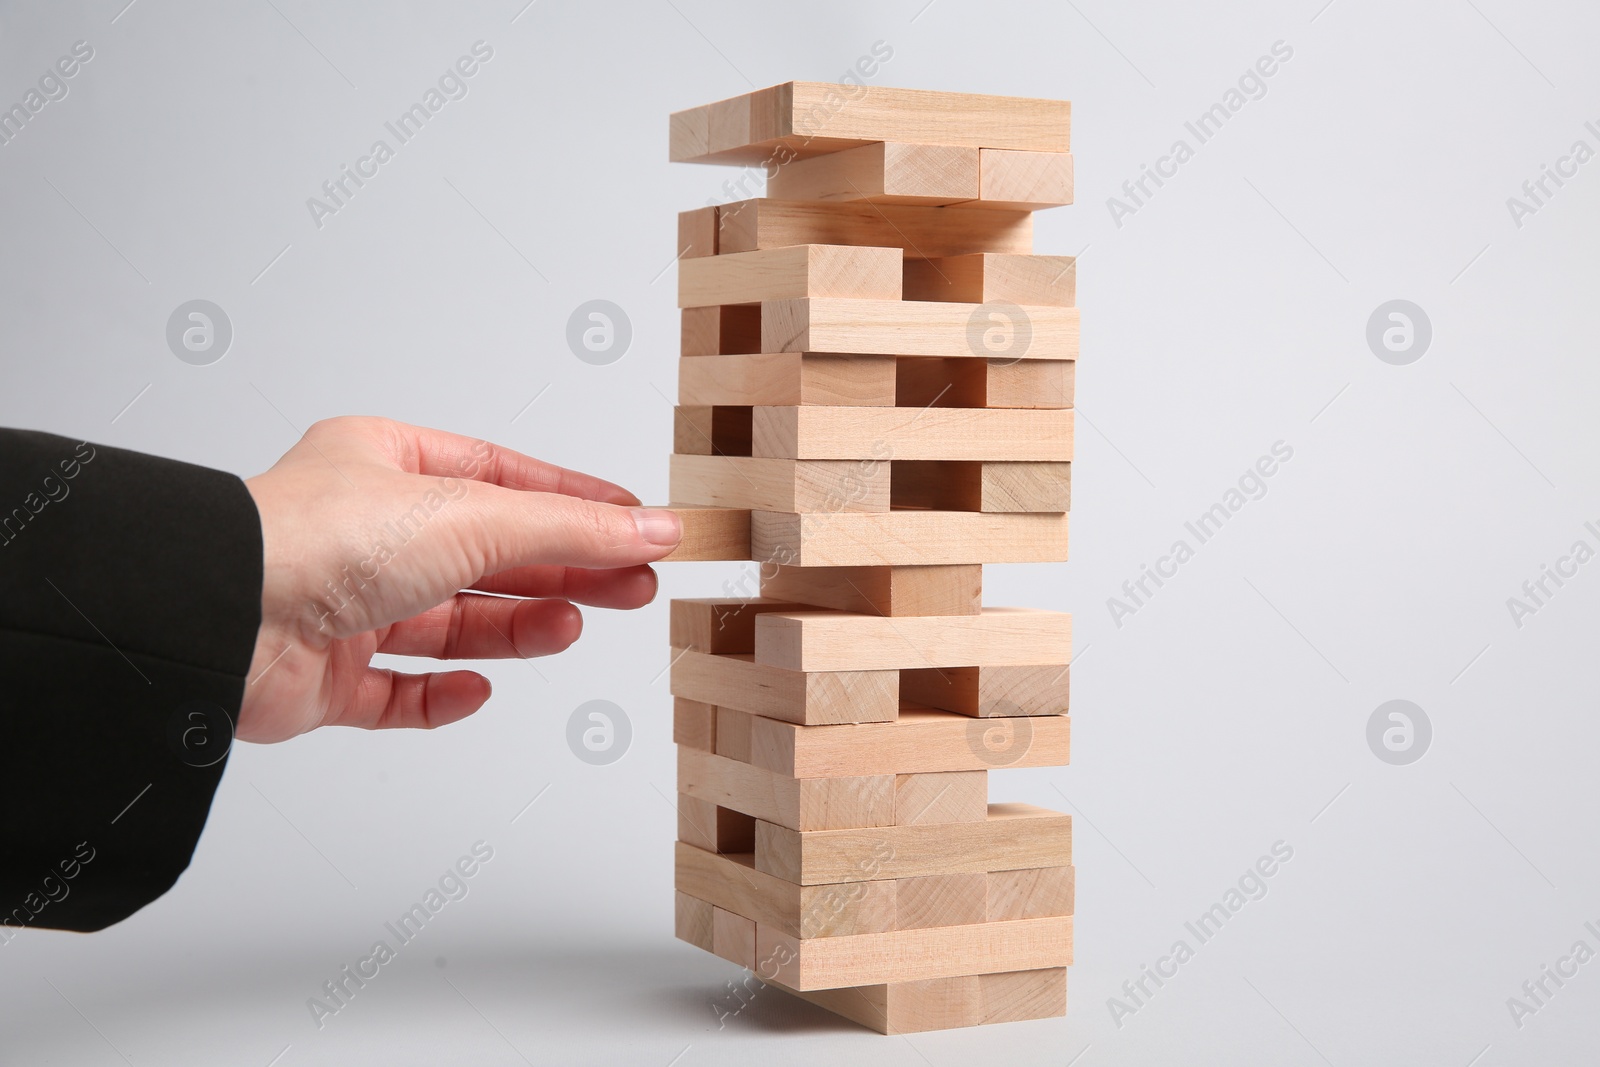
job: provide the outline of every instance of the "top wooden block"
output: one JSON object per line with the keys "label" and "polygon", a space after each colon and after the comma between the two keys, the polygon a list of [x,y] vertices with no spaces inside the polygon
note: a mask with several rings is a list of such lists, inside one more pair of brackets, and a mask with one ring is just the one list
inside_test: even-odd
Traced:
{"label": "top wooden block", "polygon": [[827,154],[879,141],[1057,153],[1070,152],[1070,102],[821,82],[790,82],[672,114],[670,128],[670,159],[679,162],[780,166],[792,160]]}

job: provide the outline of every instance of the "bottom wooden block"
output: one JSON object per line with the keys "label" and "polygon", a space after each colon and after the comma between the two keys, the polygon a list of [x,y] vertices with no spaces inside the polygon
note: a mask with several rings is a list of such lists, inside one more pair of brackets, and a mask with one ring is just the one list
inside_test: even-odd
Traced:
{"label": "bottom wooden block", "polygon": [[791,994],[884,1034],[902,1034],[994,1023],[1060,1017],[1066,1014],[1066,968],[1052,968],[800,992],[778,983],[771,983]]}

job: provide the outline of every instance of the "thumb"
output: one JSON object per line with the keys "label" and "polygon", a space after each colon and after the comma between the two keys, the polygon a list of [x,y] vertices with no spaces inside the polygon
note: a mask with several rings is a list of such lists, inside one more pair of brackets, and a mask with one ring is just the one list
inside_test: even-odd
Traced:
{"label": "thumb", "polygon": [[477,504],[467,516],[467,533],[489,573],[533,565],[559,565],[588,568],[619,568],[654,562],[677,546],[682,536],[681,519],[671,510],[623,506],[558,494],[520,491],[493,486],[480,486]]}

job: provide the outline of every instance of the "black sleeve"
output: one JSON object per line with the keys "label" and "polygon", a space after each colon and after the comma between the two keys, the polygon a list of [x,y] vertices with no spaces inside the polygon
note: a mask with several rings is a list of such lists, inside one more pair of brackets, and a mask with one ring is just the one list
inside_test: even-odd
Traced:
{"label": "black sleeve", "polygon": [[0,429],[0,944],[26,926],[92,931],[122,920],[169,889],[189,863],[226,761],[260,622],[263,563],[260,521],[253,500],[239,477],[201,467],[39,433]]}

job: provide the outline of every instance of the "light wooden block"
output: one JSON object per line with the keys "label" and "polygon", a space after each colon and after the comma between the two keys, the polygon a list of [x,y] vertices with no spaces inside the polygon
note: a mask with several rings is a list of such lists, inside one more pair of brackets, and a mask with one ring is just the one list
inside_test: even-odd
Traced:
{"label": "light wooden block", "polygon": [[767,180],[766,196],[782,200],[860,201],[881,204],[909,204],[942,205],[977,199],[980,194],[978,149],[968,147],[880,142],[825,155],[794,160],[777,167]]}
{"label": "light wooden block", "polygon": [[801,885],[1038,867],[1055,867],[1071,865],[1071,817],[1027,804],[991,804],[986,821],[801,832],[757,820],[755,836],[755,866],[759,870]]}
{"label": "light wooden block", "polygon": [[807,674],[758,664],[751,655],[715,655],[674,649],[669,683],[673,695],[792,723],[811,725],[893,720],[898,714],[898,671],[850,671]]}
{"label": "light wooden block", "polygon": [[896,359],[890,356],[828,355],[794,353],[707,355],[684,357],[679,360],[679,401],[686,405],[771,406],[800,405],[852,406],[893,406],[896,402]]}
{"label": "light wooden block", "polygon": [[757,955],[782,986],[802,990],[950,977],[976,969],[985,972],[1040,969],[1070,965],[1072,954],[1072,917],[1053,917],[801,940],[757,925]]}
{"label": "light wooden block", "polygon": [[895,300],[901,299],[903,253],[899,247],[812,244],[724,254],[688,260],[679,263],[679,308],[740,304],[811,296]]}
{"label": "light wooden block", "polygon": [[1066,1010],[1066,968],[1055,968],[965,976],[800,992],[781,986],[786,992],[886,1035],[909,1034],[950,1028],[1065,1016]]}
{"label": "light wooden block", "polygon": [[709,952],[713,947],[713,920],[714,906],[708,902],[680,892],[675,892],[675,913],[674,932],[676,937]]}
{"label": "light wooden block", "polygon": [[[751,760],[751,723],[753,716],[739,709],[718,707],[716,711],[717,730],[716,747],[712,750],[716,755],[747,763]],[[780,818],[769,821],[784,822]]]}
{"label": "light wooden block", "polygon": [[714,439],[714,408],[710,406],[676,406],[674,410],[674,452],[682,454],[709,455],[715,454]]}
{"label": "light wooden block", "polygon": [[691,307],[681,310],[680,355],[685,356],[761,353],[761,307],[754,304],[731,304],[707,307]]}
{"label": "light wooden block", "polygon": [[979,564],[924,567],[808,567],[774,566],[762,568],[761,596],[837,610],[887,616],[947,615],[975,615],[981,608],[982,568]]}
{"label": "light wooden block", "polygon": [[[792,81],[671,115],[669,153],[672,161],[759,165],[835,152],[881,141],[1049,152],[1070,152],[1071,105],[1065,101],[894,88],[860,82],[877,74],[880,59],[866,56],[858,63],[859,77],[853,83]],[[746,143],[734,144],[741,129]]]}
{"label": "light wooden block", "polygon": [[673,736],[674,743],[707,752],[716,752],[716,732],[717,708],[712,705],[675,696],[674,701]]}
{"label": "light wooden block", "polygon": [[1068,516],[1064,513],[999,513],[904,511],[874,514],[858,513],[812,514],[753,511],[751,515],[751,547],[753,558],[777,565],[811,567],[899,565],[903,566],[1066,561],[1068,551]]}
{"label": "light wooden block", "polygon": [[902,773],[896,775],[895,791],[894,824],[901,825],[958,822],[978,822],[987,819],[988,791],[987,770]]}
{"label": "light wooden block", "polygon": [[756,820],[752,816],[719,806],[712,802],[679,791],[677,807],[679,840],[711,852],[744,852],[753,850]]}
{"label": "light wooden block", "polygon": [[717,252],[717,234],[718,228],[717,209],[714,205],[679,212],[678,239],[680,271],[685,260],[714,256]]}
{"label": "light wooden block", "polygon": [[891,500],[894,507],[991,512],[1066,512],[1070,506],[1071,462],[1036,462],[1002,463],[896,460],[892,465]]}
{"label": "light wooden block", "polygon": [[1073,449],[1074,412],[1070,409],[1055,410],[875,407],[818,407],[794,406],[752,408],[752,453],[755,457],[818,460],[858,460],[1071,461]]}
{"label": "light wooden block", "polygon": [[900,673],[900,692],[902,700],[975,717],[1045,716],[1065,714],[1069,709],[1070,671],[1065,663],[1050,665],[1016,666],[973,666],[952,668],[905,670]]}
{"label": "light wooden block", "polygon": [[756,965],[756,922],[721,908],[714,907],[712,927],[712,953],[747,969],[754,970]]}
{"label": "light wooden block", "polygon": [[973,665],[1027,665],[1070,660],[1071,614],[1033,609],[989,607],[977,615],[886,618],[869,614],[816,611],[766,613],[756,620],[756,662],[799,671],[872,670],[958,667]]}
{"label": "light wooden block", "polygon": [[968,925],[988,921],[987,890],[989,876],[985,872],[931,875],[896,879],[897,929],[906,930]]}
{"label": "light wooden block", "polygon": [[903,271],[903,298],[912,301],[939,301],[975,304],[1003,301],[1018,305],[1072,307],[1075,303],[1075,258],[1069,256],[974,253],[933,259],[907,259]]}
{"label": "light wooden block", "polygon": [[765,301],[761,306],[761,352],[876,353],[960,358],[1077,360],[1079,350],[1080,316],[1076,307],[1048,307],[937,301],[885,301],[808,298]]}
{"label": "light wooden block", "polygon": [[[750,760],[755,766],[796,778],[810,778],[961,771],[983,771],[997,767],[1063,766],[1070,761],[1070,721],[1067,715],[979,719],[952,712],[904,707],[897,718],[889,722],[805,726],[759,716],[750,716]],[[992,729],[1009,736],[990,735]]]}
{"label": "light wooden block", "polygon": [[1075,867],[1062,866],[988,872],[986,921],[998,921],[1049,916],[1073,915],[1075,905]]}
{"label": "light wooden block", "polygon": [[888,775],[798,779],[723,756],[680,746],[678,753],[678,787],[681,793],[775,824],[800,831],[844,829],[893,825],[896,806],[895,776]]}
{"label": "light wooden block", "polygon": [[966,206],[972,208],[984,208],[1033,210],[1071,204],[1073,200],[1074,172],[1072,155],[1062,152],[1037,152],[987,148],[980,150],[979,174],[980,194],[978,201]]}
{"label": "light wooden block", "polygon": [[896,360],[896,405],[919,409],[929,407],[1054,409],[1074,407],[1076,360],[1020,360],[1015,363],[967,358],[903,357]]}
{"label": "light wooden block", "polygon": [[719,207],[719,254],[810,244],[850,245],[900,248],[906,258],[923,258],[982,252],[1032,253],[1033,215],[1025,211],[970,211],[911,205],[888,205],[797,200],[750,199]]}
{"label": "light wooden block", "polygon": [[682,523],[682,538],[679,545],[670,553],[662,558],[661,562],[726,560],[748,560],[752,558],[750,552],[750,510],[672,505],[670,509],[678,515]]}
{"label": "light wooden block", "polygon": [[[755,869],[750,853],[720,855],[679,842],[675,854],[675,884],[679,892],[757,921],[758,925],[799,938],[825,937],[888,931],[895,928],[895,880],[862,880],[828,885],[800,886]],[[709,927],[709,911],[704,919]]]}
{"label": "light wooden block", "polygon": [[669,604],[669,638],[671,647],[718,655],[730,653],[753,653],[755,642],[755,618],[764,612],[803,610],[801,602],[764,597],[752,598],[674,598]]}
{"label": "light wooden block", "polygon": [[888,512],[890,504],[890,465],[880,462],[799,460],[784,458],[672,454],[669,469],[669,497],[676,503],[692,503],[728,508],[799,512],[823,511]]}

